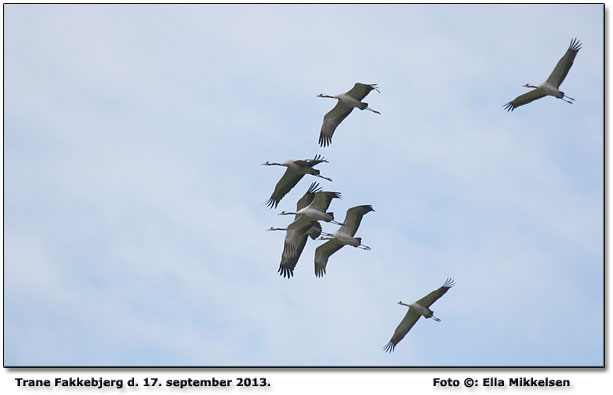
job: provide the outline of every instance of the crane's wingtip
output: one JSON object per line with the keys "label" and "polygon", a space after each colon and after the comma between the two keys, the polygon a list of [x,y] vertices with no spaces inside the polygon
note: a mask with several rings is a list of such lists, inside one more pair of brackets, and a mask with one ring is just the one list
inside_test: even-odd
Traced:
{"label": "crane's wingtip", "polygon": [[292,277],[293,275],[293,269],[282,267],[284,266],[280,266],[278,270],[278,273],[283,276],[283,277],[288,279]]}
{"label": "crane's wingtip", "polygon": [[447,278],[447,279],[443,285],[443,287],[448,288],[450,288],[454,286],[455,285],[455,281],[451,278]]}
{"label": "crane's wingtip", "polygon": [[578,39],[577,38],[573,38],[569,46],[569,50],[576,52],[577,52],[582,48],[581,45],[582,45]]}
{"label": "crane's wingtip", "polygon": [[309,194],[317,192],[321,190],[322,189],[318,182],[313,182],[308,189],[306,193]]}
{"label": "crane's wingtip", "polygon": [[265,202],[262,202],[262,205],[264,205],[272,209],[275,208],[277,208],[279,201],[278,201],[271,197],[270,199]]}
{"label": "crane's wingtip", "polygon": [[394,351],[395,346],[391,341],[387,343],[383,348],[384,351],[390,353]]}

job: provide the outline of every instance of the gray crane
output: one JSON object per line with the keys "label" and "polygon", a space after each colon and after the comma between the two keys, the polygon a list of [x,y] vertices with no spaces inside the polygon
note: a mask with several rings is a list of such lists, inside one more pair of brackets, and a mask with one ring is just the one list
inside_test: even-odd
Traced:
{"label": "gray crane", "polygon": [[267,161],[261,165],[272,166],[274,165],[287,167],[287,169],[281,178],[277,183],[271,196],[265,204],[271,208],[276,208],[281,199],[300,181],[305,174],[309,174],[331,181],[332,179],[320,175],[320,170],[312,168],[319,163],[327,163],[329,162],[319,155],[317,155],[312,159],[303,159],[289,160],[280,163]]}
{"label": "gray crane", "polygon": [[326,268],[329,257],[344,246],[349,245],[370,251],[370,247],[363,245],[360,237],[354,237],[361,222],[363,216],[369,212],[374,210],[371,205],[363,205],[353,207],[347,210],[345,219],[342,226],[333,234],[322,232],[325,235],[318,238],[321,240],[329,240],[317,248],[315,254],[315,273],[316,277],[322,277],[326,272]]}
{"label": "gray crane", "polygon": [[[545,82],[535,86],[528,83],[522,86],[534,89],[529,92],[521,95],[503,106],[507,111],[511,111],[520,106],[549,95],[557,98],[571,104],[575,99],[568,96],[562,91],[559,90],[559,87],[564,80],[568,73],[578,52],[581,48],[581,44],[575,37],[571,42],[565,54],[558,62],[556,66]],[[571,99],[566,100],[565,98]]]}
{"label": "gray crane", "polygon": [[[314,240],[321,235],[322,228],[318,221],[311,220],[304,216],[300,215],[296,215],[295,220],[286,228],[279,228],[271,227],[267,231],[280,230],[286,230],[286,234],[281,261],[278,271],[284,278],[291,278],[295,267],[309,237]],[[316,192],[320,190],[319,183],[313,182],[303,197],[297,203],[297,211],[309,205],[314,198]]]}
{"label": "gray crane", "polygon": [[368,107],[368,103],[360,101],[365,98],[372,89],[379,91],[376,84],[371,84],[355,83],[352,89],[347,92],[333,96],[320,94],[316,97],[331,98],[339,100],[335,107],[327,113],[324,117],[319,138],[319,144],[324,147],[330,145],[332,137],[337,127],[352,111],[356,107],[362,110],[368,110],[378,114],[381,113]]}
{"label": "gray crane", "polygon": [[448,278],[442,286],[436,290],[431,292],[424,297],[412,303],[408,304],[399,301],[398,304],[410,307],[405,316],[397,327],[391,339],[383,349],[387,352],[392,352],[397,344],[401,341],[422,315],[426,318],[431,318],[440,323],[440,319],[434,316],[430,306],[437,300],[446,293],[449,289],[455,285],[453,280]]}
{"label": "gray crane", "polygon": [[307,206],[294,212],[288,211],[283,211],[278,215],[292,215],[303,216],[309,219],[313,220],[329,222],[336,224],[343,225],[335,221],[333,212],[326,212],[333,198],[341,198],[340,192],[320,191],[316,191],[311,203]]}

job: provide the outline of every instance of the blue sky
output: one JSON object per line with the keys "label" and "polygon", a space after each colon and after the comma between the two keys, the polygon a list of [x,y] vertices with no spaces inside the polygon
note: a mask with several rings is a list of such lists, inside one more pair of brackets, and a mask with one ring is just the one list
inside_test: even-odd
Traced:
{"label": "blue sky", "polygon": [[[286,365],[445,366],[601,365],[603,352],[603,7],[598,5],[435,5],[280,5],[181,5],[5,5],[5,132],[4,136],[5,172],[5,365],[115,365],[282,366]],[[313,276],[313,254],[318,242],[309,241],[290,281],[277,274],[285,234],[265,231],[269,226],[285,226],[290,219],[275,214],[292,209],[314,179],[306,177],[282,200],[276,211],[263,207],[284,169],[261,166],[262,162],[311,157],[320,153],[331,162],[317,167],[334,182],[321,181],[323,188],[344,194],[329,207],[341,220],[349,207],[371,203],[377,212],[366,215],[357,234],[372,251],[346,247],[331,257],[324,279]],[[378,83],[382,93],[372,92],[365,101],[383,114],[355,111],[337,128],[331,147],[321,148],[317,142],[323,116],[335,103],[315,95],[342,93],[356,82]],[[549,96],[508,113],[501,106],[526,91],[521,85],[544,81],[575,36],[584,44],[561,89],[577,100],[572,106]],[[391,355],[381,351],[407,310],[395,302],[416,300],[441,285],[450,276],[457,285],[432,307],[442,323],[421,319]]]}

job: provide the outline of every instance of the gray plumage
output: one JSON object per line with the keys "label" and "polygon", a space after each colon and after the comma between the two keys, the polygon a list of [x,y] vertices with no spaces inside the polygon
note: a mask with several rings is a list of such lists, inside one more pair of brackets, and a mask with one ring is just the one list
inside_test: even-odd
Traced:
{"label": "gray plumage", "polygon": [[321,94],[316,97],[334,98],[338,100],[334,108],[325,114],[319,138],[319,145],[325,147],[331,144],[331,140],[334,133],[339,124],[352,112],[353,108],[358,108],[361,110],[368,110],[379,114],[381,113],[368,107],[368,103],[360,101],[365,98],[373,89],[379,92],[377,84],[371,84],[355,83],[352,89],[345,93],[334,96]]}
{"label": "gray plumage", "polygon": [[[520,106],[549,95],[565,101],[571,104],[575,99],[568,96],[563,92],[559,90],[559,87],[564,80],[573,64],[575,58],[578,52],[581,48],[581,44],[575,37],[571,42],[565,54],[558,62],[556,66],[545,82],[537,86],[532,85],[528,83],[522,86],[534,89],[529,92],[521,95],[510,102],[506,103],[504,107],[507,111],[511,111]],[[565,97],[571,100],[564,100]]]}
{"label": "gray plumage", "polygon": [[410,304],[406,304],[401,301],[397,303],[410,307],[405,316],[395,330],[393,336],[383,349],[387,352],[392,352],[396,346],[405,336],[415,324],[421,316],[428,318],[433,318],[436,322],[441,320],[433,315],[433,311],[429,309],[431,305],[448,291],[452,287],[455,285],[453,280],[448,278],[445,283],[441,287],[422,298]]}

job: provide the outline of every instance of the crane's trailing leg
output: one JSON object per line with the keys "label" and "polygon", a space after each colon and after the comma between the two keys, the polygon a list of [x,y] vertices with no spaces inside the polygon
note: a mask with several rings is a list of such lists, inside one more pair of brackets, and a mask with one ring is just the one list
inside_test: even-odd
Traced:
{"label": "crane's trailing leg", "polygon": [[367,107],[364,109],[371,111],[380,115],[381,113],[379,111],[369,108],[371,107]]}
{"label": "crane's trailing leg", "polygon": [[371,248],[365,245],[361,244],[356,247],[359,248],[360,248],[364,250],[371,250]]}
{"label": "crane's trailing leg", "polygon": [[332,179],[324,176],[318,175],[316,175],[316,176],[327,180],[331,182],[332,182]]}
{"label": "crane's trailing leg", "polygon": [[438,318],[433,315],[432,316],[431,318],[435,320],[436,322],[440,322],[442,320]]}

